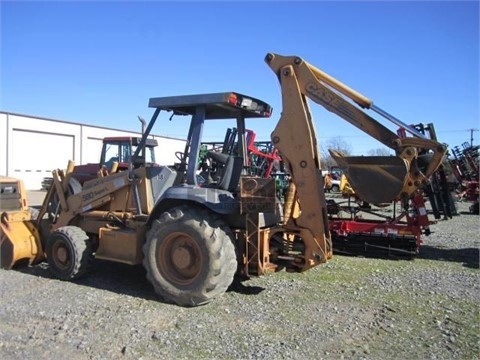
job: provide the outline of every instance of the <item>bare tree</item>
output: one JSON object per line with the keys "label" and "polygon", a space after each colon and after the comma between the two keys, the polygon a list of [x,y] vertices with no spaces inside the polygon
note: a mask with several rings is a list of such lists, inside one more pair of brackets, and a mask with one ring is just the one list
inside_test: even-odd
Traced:
{"label": "bare tree", "polygon": [[321,166],[323,170],[328,170],[332,166],[338,166],[334,160],[331,156],[328,150],[331,149],[336,150],[342,153],[343,155],[348,156],[352,154],[352,148],[350,144],[341,137],[339,136],[330,138],[322,144],[320,148],[321,157]]}
{"label": "bare tree", "polygon": [[372,149],[368,151],[368,155],[371,156],[386,156],[393,155],[392,151],[387,148],[375,148],[377,149]]}

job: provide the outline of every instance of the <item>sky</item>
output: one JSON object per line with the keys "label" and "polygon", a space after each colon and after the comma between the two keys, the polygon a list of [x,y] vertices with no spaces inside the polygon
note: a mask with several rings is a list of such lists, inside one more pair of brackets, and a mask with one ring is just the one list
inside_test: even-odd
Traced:
{"label": "sky", "polygon": [[[147,102],[152,97],[233,91],[258,98],[274,106],[271,118],[247,120],[247,127],[255,131],[259,140],[268,140],[282,112],[280,85],[276,76],[263,60],[267,52],[299,56],[373,100],[373,104],[407,124],[433,124],[439,141],[453,148],[471,140],[478,145],[480,139],[479,108],[479,1],[473,1],[138,1],[10,1],[0,0],[0,110],[140,132],[139,116],[149,120],[153,113]],[[340,138],[357,156],[385,146],[311,100],[310,106],[320,147]],[[170,113],[162,113],[151,133],[185,139],[188,131],[188,119],[181,117],[169,121]],[[204,141],[222,141],[227,128],[236,126],[232,121],[212,121],[205,124]],[[370,111],[365,111],[396,133],[398,126]]]}

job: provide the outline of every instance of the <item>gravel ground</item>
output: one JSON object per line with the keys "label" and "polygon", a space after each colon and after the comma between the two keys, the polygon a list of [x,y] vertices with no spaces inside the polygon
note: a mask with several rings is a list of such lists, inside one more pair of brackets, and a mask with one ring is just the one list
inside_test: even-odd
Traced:
{"label": "gravel ground", "polygon": [[8,271],[0,270],[0,359],[323,359],[478,359],[480,352],[480,325],[479,216],[467,214],[469,203],[458,203],[459,215],[431,226],[433,234],[425,238],[418,257],[412,260],[396,260],[335,255],[332,261],[301,274],[281,272],[235,284],[228,292],[208,305],[194,308],[184,308],[159,302],[142,268],[101,261],[95,263],[92,274],[76,282],[65,282],[53,279],[45,264]]}

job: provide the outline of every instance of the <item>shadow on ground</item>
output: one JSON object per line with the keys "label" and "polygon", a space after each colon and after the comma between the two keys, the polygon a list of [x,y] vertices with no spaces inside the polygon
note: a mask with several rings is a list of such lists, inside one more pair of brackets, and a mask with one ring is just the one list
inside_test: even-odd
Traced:
{"label": "shadow on ground", "polygon": [[[94,260],[90,271],[84,276],[72,282],[76,284],[98,289],[148,300],[161,301],[154,291],[152,286],[146,278],[146,271],[142,265],[134,266],[113,262],[101,260]],[[15,270],[25,274],[56,280],[55,276],[49,271],[47,262],[44,262],[34,266],[26,266],[14,268]],[[256,295],[265,289],[257,286],[250,286],[246,285],[241,281],[236,278],[228,290],[243,295]]]}
{"label": "shadow on ground", "polygon": [[462,263],[466,267],[480,269],[480,252],[478,248],[472,248],[454,249],[442,248],[434,247],[426,245],[421,245],[419,253],[417,257],[423,259],[444,261],[457,262]]}
{"label": "shadow on ground", "polygon": [[[142,266],[132,266],[124,264],[99,260],[94,260],[91,268],[86,275],[72,282],[76,284],[113,292],[126,295],[143,298],[149,300],[157,299],[156,295],[152,287],[146,278],[146,272]],[[57,279],[49,270],[47,262],[44,262],[37,265],[28,267],[19,267],[14,269],[23,273],[50,279]]]}
{"label": "shadow on ground", "polygon": [[230,286],[228,290],[229,291],[237,293],[244,295],[257,295],[262,292],[265,288],[257,286],[251,286],[243,284],[246,280],[237,279],[237,277]]}
{"label": "shadow on ground", "polygon": [[347,252],[339,250],[335,251],[334,248],[334,254],[346,256],[361,257],[388,260],[406,260],[423,259],[454,262],[462,263],[465,267],[478,269],[480,266],[480,252],[478,248],[469,248],[457,249],[439,248],[426,245],[422,245],[419,250],[419,253],[415,255],[407,254],[403,255],[400,253],[390,253],[386,251],[379,251],[375,252],[371,251],[367,251]]}

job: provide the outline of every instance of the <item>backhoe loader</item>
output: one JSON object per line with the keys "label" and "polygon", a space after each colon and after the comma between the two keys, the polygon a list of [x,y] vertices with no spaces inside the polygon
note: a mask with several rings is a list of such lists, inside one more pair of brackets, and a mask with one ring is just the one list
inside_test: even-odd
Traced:
{"label": "backhoe loader", "polygon": [[[352,97],[364,107],[373,107],[371,101],[299,58],[282,56],[269,53],[265,60],[279,79],[282,95],[282,114],[271,136],[271,140],[280,153],[291,179],[283,209],[279,210],[274,179],[246,175],[245,169],[248,165],[245,118],[270,118],[272,107],[259,99],[233,92],[151,98],[148,102],[154,113],[126,170],[113,173],[99,173],[98,177],[81,184],[71,175],[75,164],[71,161],[65,170],[53,170],[53,181],[36,220],[29,219],[25,209],[25,194],[20,181],[14,184],[18,189],[1,204],[1,267],[10,268],[20,263],[34,264],[45,259],[54,275],[62,280],[74,280],[87,272],[92,259],[104,259],[133,265],[142,264],[155,291],[164,301],[184,306],[194,306],[208,303],[228,289],[236,274],[247,279],[283,269],[292,272],[303,272],[332,258],[332,246],[316,135],[307,101],[307,97],[335,112],[361,128],[373,137],[396,149],[397,157],[370,160],[345,158],[334,153],[356,190],[366,196],[370,202],[391,200],[398,196],[408,196],[436,169],[445,151],[437,142],[421,139],[400,139],[335,93],[331,87]],[[184,151],[177,154],[179,162],[171,166],[150,166],[140,155],[148,137],[161,111],[170,112],[174,115],[192,117]],[[238,135],[238,151],[233,155],[210,151],[207,155],[221,165],[217,181],[205,185],[198,182],[198,161],[205,121],[235,118]],[[425,172],[416,165],[418,147],[432,149],[433,155],[428,159]],[[8,178],[4,182],[7,188],[14,187]],[[363,176],[371,177],[367,183]]]}

